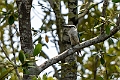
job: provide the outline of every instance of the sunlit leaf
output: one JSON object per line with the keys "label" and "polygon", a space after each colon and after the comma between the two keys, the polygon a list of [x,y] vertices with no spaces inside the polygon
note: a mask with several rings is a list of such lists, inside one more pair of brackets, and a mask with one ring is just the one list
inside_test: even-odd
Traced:
{"label": "sunlit leaf", "polygon": [[117,42],[117,46],[119,49],[120,45],[120,41]]}
{"label": "sunlit leaf", "polygon": [[37,80],[42,80],[39,76]]}
{"label": "sunlit leaf", "polygon": [[17,76],[13,73],[12,72],[11,77],[9,80],[17,80]]}
{"label": "sunlit leaf", "polygon": [[37,78],[38,77],[34,76],[33,75],[32,80],[37,80]]}
{"label": "sunlit leaf", "polygon": [[44,74],[43,76],[43,80],[47,80],[47,74]]}
{"label": "sunlit leaf", "polygon": [[116,56],[116,54],[106,54],[106,55],[111,57]]}
{"label": "sunlit leaf", "polygon": [[14,69],[9,68],[7,69],[3,72],[1,72],[0,79],[1,80],[3,80],[8,74],[9,73]]}
{"label": "sunlit leaf", "polygon": [[119,68],[116,64],[115,66],[118,72],[120,72],[120,66]]}
{"label": "sunlit leaf", "polygon": [[2,11],[2,15],[9,15],[11,12],[11,10],[6,11],[8,12],[4,11]]}
{"label": "sunlit leaf", "polygon": [[93,28],[98,28],[102,26],[104,24],[102,23],[101,23],[97,25]]}
{"label": "sunlit leaf", "polygon": [[35,56],[39,54],[42,49],[42,45],[38,43],[35,47],[33,54],[33,56]]}
{"label": "sunlit leaf", "polygon": [[6,15],[1,21],[0,23],[4,22],[7,18]]}
{"label": "sunlit leaf", "polygon": [[115,22],[111,20],[109,20],[110,24],[110,26],[117,26]]}
{"label": "sunlit leaf", "polygon": [[14,17],[18,18],[18,13],[16,13],[15,12]]}
{"label": "sunlit leaf", "polygon": [[2,15],[7,15],[8,13],[6,11],[2,11]]}
{"label": "sunlit leaf", "polygon": [[47,80],[54,80],[53,77],[48,77]]}
{"label": "sunlit leaf", "polygon": [[104,17],[100,17],[101,20],[105,21],[105,18]]}
{"label": "sunlit leaf", "polygon": [[23,51],[21,50],[19,53],[19,60],[21,61],[22,65],[26,59],[26,57]]}

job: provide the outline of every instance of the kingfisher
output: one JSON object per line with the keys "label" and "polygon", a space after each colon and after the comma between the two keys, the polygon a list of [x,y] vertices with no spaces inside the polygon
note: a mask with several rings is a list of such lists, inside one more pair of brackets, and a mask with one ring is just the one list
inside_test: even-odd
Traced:
{"label": "kingfisher", "polygon": [[[72,47],[78,44],[79,44],[80,40],[80,37],[81,33],[78,33],[77,30],[76,26],[73,25],[73,28],[72,26],[68,32],[68,34],[70,38],[71,45]],[[79,54],[80,53],[81,55],[81,51],[80,50],[76,52],[78,53],[76,54]]]}

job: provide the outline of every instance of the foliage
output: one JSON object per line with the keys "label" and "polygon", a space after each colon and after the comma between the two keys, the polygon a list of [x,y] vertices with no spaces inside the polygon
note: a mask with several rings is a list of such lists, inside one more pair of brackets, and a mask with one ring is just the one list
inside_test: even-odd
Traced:
{"label": "foliage", "polygon": [[[29,57],[23,53],[25,52],[20,51],[20,44],[18,39],[19,37],[18,27],[16,26],[16,22],[18,22],[18,19],[17,8],[14,1],[9,3],[3,0],[1,0],[0,3],[0,24],[0,46],[4,49],[0,49],[0,80],[4,80],[5,78],[9,78],[11,75],[10,80],[14,80],[18,78],[15,72],[14,65],[14,52],[16,55],[16,62],[19,63],[15,66],[18,66],[18,71],[22,73],[22,69],[27,66],[32,67],[34,67],[30,64],[34,62],[37,61],[32,59],[36,56],[42,57],[48,59],[50,58],[46,55],[42,49],[42,46],[46,46],[46,47],[50,46],[45,43],[51,42],[55,44],[56,51],[59,48],[56,46],[59,41],[57,38],[59,34],[57,34],[56,29],[57,31],[57,27],[53,27],[56,25],[56,21],[54,17],[57,14],[53,14],[53,9],[50,8],[50,6],[45,6],[42,2],[42,0],[38,3],[41,9],[44,14],[43,18],[41,19],[42,23],[39,27],[39,29],[38,30],[32,29],[34,38],[35,38],[33,42],[36,44],[34,50],[33,54],[33,58],[26,58]],[[120,32],[117,32],[116,34],[111,37],[107,40],[101,43],[93,45],[82,50],[82,56],[78,56],[77,59],[79,65],[78,70],[78,78],[80,78],[83,80],[89,80],[95,78],[97,79],[95,80],[112,80],[120,78]],[[116,27],[115,23],[116,17],[117,16],[119,12],[118,7],[120,5],[114,3],[120,3],[119,2],[119,0],[112,0],[112,2],[114,2],[112,7],[108,7],[106,11],[107,16],[106,14],[105,18],[101,17],[102,11],[101,13],[101,9],[99,9],[99,5],[97,5],[91,8],[88,13],[84,16],[82,20],[78,25],[78,31],[82,33],[81,38],[81,42],[88,40],[100,34],[100,28],[104,23],[106,35],[107,34],[109,34],[111,29],[114,27]],[[42,78],[39,78],[33,77],[33,80],[54,80],[53,77],[47,77],[49,76],[44,74]],[[86,8],[87,0],[85,0],[85,4],[80,5],[80,9],[79,12],[81,15],[82,11],[80,10],[85,10]],[[65,5],[66,9],[68,5],[66,4],[67,0],[61,0]],[[50,36],[46,35],[44,37],[40,34],[46,34],[50,32]],[[67,14],[61,14],[65,17],[69,15]],[[6,53],[10,59],[10,60],[6,57]],[[37,10],[34,8],[35,6],[34,4],[32,9]],[[45,38],[45,42],[41,40]],[[18,40],[16,42],[15,38],[16,39]],[[11,37],[12,35],[12,39],[10,39]],[[45,0],[43,0],[44,3]],[[49,39],[52,38],[52,40]],[[13,42],[13,44],[10,43]]]}
{"label": "foliage", "polygon": [[48,77],[48,76],[49,75],[45,74],[40,78],[39,76],[38,78],[34,76],[32,79],[33,80],[57,80],[52,77]]}
{"label": "foliage", "polygon": [[119,2],[120,2],[119,0],[112,0],[112,2],[118,3]]}
{"label": "foliage", "polygon": [[37,44],[35,47],[34,51],[33,52],[33,56],[37,56],[40,52],[42,49],[42,45],[41,44]]}

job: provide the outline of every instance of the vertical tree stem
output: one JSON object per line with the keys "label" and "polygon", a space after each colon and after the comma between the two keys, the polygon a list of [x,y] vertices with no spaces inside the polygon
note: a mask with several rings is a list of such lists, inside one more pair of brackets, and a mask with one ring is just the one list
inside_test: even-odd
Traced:
{"label": "vertical tree stem", "polygon": [[[108,0],[104,0],[102,13],[102,17],[106,17],[106,11],[108,4]],[[102,27],[101,25],[100,33],[103,34],[105,30],[104,25],[103,23]],[[103,22],[104,24],[104,20]]]}

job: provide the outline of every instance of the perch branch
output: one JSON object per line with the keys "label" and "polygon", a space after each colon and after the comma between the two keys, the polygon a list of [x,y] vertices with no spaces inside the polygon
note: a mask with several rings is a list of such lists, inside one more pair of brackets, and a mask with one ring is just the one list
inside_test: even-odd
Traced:
{"label": "perch branch", "polygon": [[49,60],[44,62],[44,63],[39,66],[38,65],[39,73],[40,73],[45,69],[53,64],[54,64],[65,58],[70,55],[74,53],[79,50],[94,44],[99,43],[104,41],[113,35],[118,31],[120,30],[120,24],[118,25],[113,29],[111,31],[109,35],[105,34],[105,33],[91,39],[84,42],[78,44],[72,48],[66,50],[57,56],[54,57]]}

